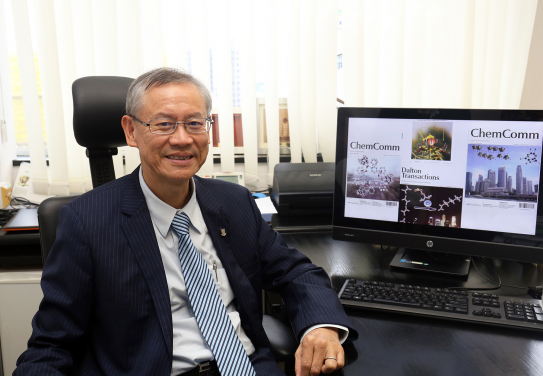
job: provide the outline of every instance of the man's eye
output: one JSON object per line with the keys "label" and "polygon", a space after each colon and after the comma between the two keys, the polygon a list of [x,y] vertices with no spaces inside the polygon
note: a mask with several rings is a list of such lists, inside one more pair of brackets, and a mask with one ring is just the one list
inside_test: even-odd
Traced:
{"label": "man's eye", "polygon": [[162,122],[158,122],[154,125],[157,127],[164,128],[169,128],[174,126],[175,124],[174,122],[168,121],[160,121]]}
{"label": "man's eye", "polygon": [[203,121],[197,120],[191,120],[187,122],[187,126],[191,127],[192,128],[201,128],[203,125],[204,124]]}

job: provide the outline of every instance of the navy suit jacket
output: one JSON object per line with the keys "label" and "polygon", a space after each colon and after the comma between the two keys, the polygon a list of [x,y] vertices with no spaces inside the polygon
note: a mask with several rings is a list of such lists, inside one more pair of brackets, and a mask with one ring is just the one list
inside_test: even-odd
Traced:
{"label": "navy suit jacket", "polygon": [[[138,168],[133,173],[88,192],[63,207],[60,212],[56,240],[45,264],[41,284],[44,297],[32,322],[33,330],[27,349],[18,360],[15,375],[49,375],[70,374],[93,375],[170,375],[172,363],[172,315],[165,273],[150,215],[138,178]],[[251,360],[258,374],[269,375],[282,374],[273,358],[268,340],[262,326],[262,288],[281,293],[294,331],[298,339],[309,326],[324,323],[341,325],[350,328],[350,339],[356,339],[357,335],[330,285],[328,276],[298,251],[287,246],[280,236],[264,222],[248,190],[238,185],[217,180],[195,178],[197,199],[214,245],[229,278],[244,329],[256,348]],[[221,236],[221,229],[226,230],[226,236]]]}

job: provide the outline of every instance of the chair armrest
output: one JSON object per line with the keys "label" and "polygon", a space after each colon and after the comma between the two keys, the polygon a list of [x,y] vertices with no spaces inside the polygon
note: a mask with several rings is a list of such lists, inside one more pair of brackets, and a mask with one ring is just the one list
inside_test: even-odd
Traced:
{"label": "chair armrest", "polygon": [[266,334],[271,344],[273,352],[278,362],[292,360],[297,349],[298,345],[292,329],[274,317],[264,314],[262,323]]}

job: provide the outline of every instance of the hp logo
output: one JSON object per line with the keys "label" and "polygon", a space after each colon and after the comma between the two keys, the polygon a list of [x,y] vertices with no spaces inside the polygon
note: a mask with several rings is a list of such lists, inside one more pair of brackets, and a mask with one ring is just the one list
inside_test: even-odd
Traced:
{"label": "hp logo", "polygon": [[433,248],[433,242],[430,240],[429,239],[426,243],[427,247],[431,248],[432,246]]}

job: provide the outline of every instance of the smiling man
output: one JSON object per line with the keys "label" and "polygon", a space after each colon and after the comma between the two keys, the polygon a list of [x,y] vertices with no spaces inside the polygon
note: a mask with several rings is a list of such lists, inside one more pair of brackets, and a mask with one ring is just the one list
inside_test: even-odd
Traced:
{"label": "smiling man", "polygon": [[278,292],[282,295],[294,331],[300,343],[296,356],[296,374],[301,375],[328,373],[344,366],[343,341],[356,339],[357,335],[344,312],[326,274],[295,249],[291,248],[264,222],[249,192],[239,185],[195,176],[209,154],[211,97],[207,89],[192,76],[171,68],[159,68],[137,77],[128,90],[126,110],[122,123],[128,145],[139,148],[141,164],[133,173],[88,192],[61,209],[56,241],[45,265],[42,280],[43,300],[33,322],[33,331],[28,350],[20,356],[14,375],[72,374],[101,375],[283,375],[273,358],[268,340],[262,326],[262,289]]}

